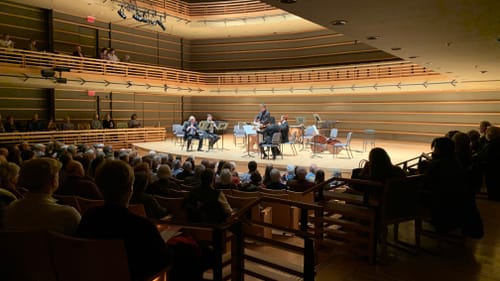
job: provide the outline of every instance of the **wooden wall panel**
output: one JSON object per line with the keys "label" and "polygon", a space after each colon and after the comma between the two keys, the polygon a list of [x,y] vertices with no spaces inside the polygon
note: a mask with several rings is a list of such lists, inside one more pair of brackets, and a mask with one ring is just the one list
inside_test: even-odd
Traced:
{"label": "wooden wall panel", "polygon": [[48,89],[27,88],[7,87],[0,87],[0,114],[2,117],[1,123],[5,121],[7,116],[13,116],[16,123],[16,128],[20,131],[24,131],[26,127],[26,122],[30,120],[35,113],[39,114],[39,118],[45,122],[48,120]]}
{"label": "wooden wall panel", "polygon": [[280,115],[287,114],[291,124],[295,124],[296,117],[305,117],[308,125],[314,124],[313,113],[319,114],[323,120],[337,121],[336,127],[340,129],[340,135],[344,136],[347,131],[352,131],[360,138],[364,129],[374,129],[378,132],[377,137],[415,141],[430,141],[434,136],[443,135],[450,130],[460,130],[465,132],[472,129],[477,129],[478,123],[482,120],[488,120],[495,124],[500,124],[500,96],[495,92],[467,92],[445,93],[434,93],[357,94],[347,95],[301,96],[265,97],[243,97],[233,98],[212,96],[208,97],[192,97],[189,106],[190,110],[184,112],[184,118],[191,114],[199,118],[204,118],[205,114],[210,112],[219,120],[225,120],[231,122],[231,127],[239,121],[252,121],[258,112],[260,103],[266,103],[272,115],[279,119]]}
{"label": "wooden wall panel", "polygon": [[0,34],[8,34],[11,36],[11,40],[15,43],[15,48],[24,49],[29,49],[29,40],[34,39],[38,41],[38,46],[39,50],[47,50],[48,48],[47,15],[48,11],[44,9],[26,6],[14,3],[4,1],[0,1]]}
{"label": "wooden wall panel", "polygon": [[230,38],[203,40],[192,40],[188,42],[189,50],[184,56],[185,63],[191,70],[208,71],[220,71],[254,69],[265,69],[303,67],[357,63],[372,61],[386,61],[398,59],[393,56],[362,43],[349,40],[342,35],[328,30],[314,32],[280,35],[253,37]]}

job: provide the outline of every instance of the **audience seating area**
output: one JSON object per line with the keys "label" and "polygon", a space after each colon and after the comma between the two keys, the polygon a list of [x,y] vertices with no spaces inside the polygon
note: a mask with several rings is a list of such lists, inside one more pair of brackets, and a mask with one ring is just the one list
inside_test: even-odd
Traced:
{"label": "audience seating area", "polygon": [[100,143],[110,145],[115,149],[126,148],[130,148],[133,143],[146,142],[161,141],[165,140],[166,136],[165,128],[157,127],[147,127],[143,128],[111,129],[80,130],[58,131],[24,132],[4,133],[0,134],[0,144],[6,145],[22,143],[22,142],[33,143],[45,143],[57,141],[67,144],[96,143]]}

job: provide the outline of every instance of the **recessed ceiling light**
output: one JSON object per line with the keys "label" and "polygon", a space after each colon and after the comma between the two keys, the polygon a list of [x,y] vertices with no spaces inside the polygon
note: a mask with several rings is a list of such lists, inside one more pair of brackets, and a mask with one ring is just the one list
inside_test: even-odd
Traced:
{"label": "recessed ceiling light", "polygon": [[481,70],[480,72],[483,74],[487,73],[489,71],[485,70]]}
{"label": "recessed ceiling light", "polygon": [[415,59],[419,57],[420,56],[410,56],[407,58],[411,59]]}
{"label": "recessed ceiling light", "polygon": [[402,50],[402,48],[398,47],[394,47],[392,48],[391,49],[391,50],[396,51]]}
{"label": "recessed ceiling light", "polygon": [[281,3],[288,4],[296,3],[296,0],[280,0]]}
{"label": "recessed ceiling light", "polygon": [[329,23],[331,23],[331,25],[338,26],[347,24],[348,21],[346,20],[342,20],[343,19],[339,20],[333,20]]}
{"label": "recessed ceiling light", "polygon": [[381,37],[379,36],[367,36],[366,39],[369,40],[376,40]]}

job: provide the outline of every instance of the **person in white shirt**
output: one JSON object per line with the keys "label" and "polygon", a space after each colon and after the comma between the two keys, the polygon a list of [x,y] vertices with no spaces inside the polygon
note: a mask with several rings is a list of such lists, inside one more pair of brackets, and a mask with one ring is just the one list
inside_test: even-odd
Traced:
{"label": "person in white shirt", "polygon": [[0,47],[7,48],[14,48],[14,42],[10,39],[10,35],[7,34],[3,34],[2,38],[0,40]]}

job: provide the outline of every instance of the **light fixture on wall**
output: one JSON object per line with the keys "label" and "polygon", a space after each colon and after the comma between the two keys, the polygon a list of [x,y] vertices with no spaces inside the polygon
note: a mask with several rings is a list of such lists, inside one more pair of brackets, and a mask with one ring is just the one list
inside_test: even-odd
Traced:
{"label": "light fixture on wall", "polygon": [[118,10],[118,14],[122,19],[126,19],[127,17],[123,8],[122,8]]}
{"label": "light fixture on wall", "polygon": [[132,13],[132,18],[138,22],[153,25],[153,26],[158,25],[164,32],[166,29],[162,21],[166,18],[166,14],[162,12],[159,12],[153,9],[141,8],[134,4],[118,1],[114,1],[117,2],[120,8],[117,12],[120,17],[125,20],[127,17],[126,11]]}

